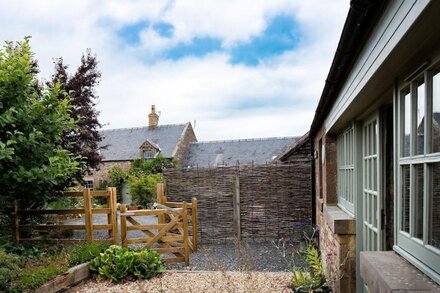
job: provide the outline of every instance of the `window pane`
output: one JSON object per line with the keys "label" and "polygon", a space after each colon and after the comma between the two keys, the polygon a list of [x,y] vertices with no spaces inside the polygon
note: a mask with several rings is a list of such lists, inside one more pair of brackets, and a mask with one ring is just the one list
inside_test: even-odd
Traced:
{"label": "window pane", "polygon": [[424,128],[425,106],[425,87],[424,83],[420,83],[417,88],[417,127],[416,144],[416,148],[415,153],[416,155],[425,153],[424,152]]}
{"label": "window pane", "polygon": [[415,184],[416,184],[415,189],[415,210],[414,208],[415,215],[414,220],[415,218],[415,227],[414,236],[418,238],[423,239],[423,195],[424,187],[423,189],[424,175],[424,168],[423,164],[415,165],[415,175],[416,179]]}
{"label": "window pane", "polygon": [[406,165],[402,166],[402,207],[401,205],[402,211],[402,215],[401,230],[409,233],[409,215],[410,193],[410,167],[409,165]]}
{"label": "window pane", "polygon": [[432,184],[431,182],[432,198],[431,207],[432,211],[431,215],[430,236],[429,243],[434,246],[440,249],[440,162],[432,165]]}
{"label": "window pane", "polygon": [[404,110],[402,114],[403,114],[403,131],[404,137],[403,148],[403,152],[402,156],[405,157],[410,155],[410,147],[411,143],[410,143],[411,115],[411,96],[409,92],[405,94],[404,99]]}
{"label": "window pane", "polygon": [[440,152],[440,73],[438,73],[433,76],[433,99],[432,130],[433,148],[433,152]]}

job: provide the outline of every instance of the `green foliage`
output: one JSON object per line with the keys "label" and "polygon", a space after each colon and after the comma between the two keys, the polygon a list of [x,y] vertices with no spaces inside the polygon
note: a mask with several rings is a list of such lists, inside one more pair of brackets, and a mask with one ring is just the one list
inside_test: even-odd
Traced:
{"label": "green foliage", "polygon": [[0,248],[0,268],[7,268],[12,270],[17,269],[22,262],[18,255],[8,253],[2,248]]}
{"label": "green foliage", "polygon": [[131,176],[128,181],[129,185],[129,192],[131,195],[133,204],[142,206],[146,207],[154,201],[156,193],[157,183],[162,182],[161,174],[153,174],[149,175],[141,175],[137,177]]}
{"label": "green foliage", "polygon": [[[127,181],[128,177],[128,172],[118,167],[113,167],[109,172],[110,186],[114,187],[117,189],[117,193],[118,197],[122,195],[122,190],[123,184]],[[121,199],[119,198],[118,198],[118,202]]]}
{"label": "green foliage", "polygon": [[135,253],[133,262],[132,273],[137,277],[143,279],[148,279],[156,275],[165,271],[165,268],[162,263],[160,258],[160,254],[153,250],[143,250]]}
{"label": "green foliage", "polygon": [[13,274],[11,270],[11,269],[4,267],[0,267],[0,290],[5,292],[8,287],[8,285],[12,279]]}
{"label": "green foliage", "polygon": [[117,167],[112,168],[109,172],[110,186],[116,187],[118,196],[122,194],[122,188],[124,184],[129,184],[129,192],[132,197],[132,203],[141,206],[146,207],[153,202],[156,194],[156,189],[157,183],[162,182],[161,173],[165,168],[173,168],[175,165],[172,160],[159,156],[146,162],[141,159],[137,159],[132,162],[129,169],[127,171]]}
{"label": "green foliage", "polygon": [[[53,88],[39,87],[36,75],[36,65],[29,44],[29,37],[15,45],[9,42],[0,50],[0,177],[1,202],[21,199],[26,202],[42,203],[47,196],[52,193],[54,188],[67,181],[79,170],[80,164],[72,154],[62,146],[62,134],[75,128],[75,122],[69,115],[70,107],[67,93],[63,92],[57,83]],[[64,94],[65,99],[57,99]]]}
{"label": "green foliage", "polygon": [[161,261],[158,253],[148,249],[139,251],[135,251],[129,248],[123,248],[114,244],[90,262],[90,269],[97,272],[102,276],[116,282],[129,275],[135,276],[139,278],[150,278],[158,274],[162,273],[165,269]]}
{"label": "green foliage", "polygon": [[141,175],[146,175],[162,173],[165,168],[175,168],[175,163],[170,159],[165,158],[161,156],[157,157],[147,161],[145,161],[142,159],[137,159],[132,162],[129,171],[130,175],[138,176]]}
{"label": "green foliage", "polygon": [[100,253],[107,249],[109,245],[104,243],[94,243],[90,244],[88,243],[84,243],[73,247],[68,253],[67,258],[67,262],[70,267],[84,263],[91,260],[100,255]]}
{"label": "green foliage", "polygon": [[67,271],[67,265],[60,263],[50,263],[42,266],[27,268],[20,272],[20,276],[18,280],[14,283],[13,288],[11,291],[16,292],[22,292],[26,290],[38,288],[58,275]]}
{"label": "green foliage", "polygon": [[292,287],[295,292],[329,292],[329,288],[326,284],[326,279],[323,266],[323,263],[320,255],[318,249],[311,245],[309,245],[305,252],[305,268],[300,268],[298,267],[293,270],[292,283]]}

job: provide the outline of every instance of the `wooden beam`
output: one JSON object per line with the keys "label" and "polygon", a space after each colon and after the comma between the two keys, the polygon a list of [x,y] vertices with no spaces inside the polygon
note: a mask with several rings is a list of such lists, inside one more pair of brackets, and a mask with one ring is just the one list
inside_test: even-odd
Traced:
{"label": "wooden beam", "polygon": [[239,176],[236,176],[235,179],[233,193],[233,224],[235,236],[238,240],[241,240],[241,221],[240,200],[240,189]]}

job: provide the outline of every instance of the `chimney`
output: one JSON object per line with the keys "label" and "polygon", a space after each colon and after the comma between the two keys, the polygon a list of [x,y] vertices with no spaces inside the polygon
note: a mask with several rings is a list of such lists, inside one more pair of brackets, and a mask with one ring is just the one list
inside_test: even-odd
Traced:
{"label": "chimney", "polygon": [[149,129],[155,129],[158,125],[159,116],[156,112],[156,109],[155,105],[152,105],[151,108],[151,112],[148,116],[149,124]]}

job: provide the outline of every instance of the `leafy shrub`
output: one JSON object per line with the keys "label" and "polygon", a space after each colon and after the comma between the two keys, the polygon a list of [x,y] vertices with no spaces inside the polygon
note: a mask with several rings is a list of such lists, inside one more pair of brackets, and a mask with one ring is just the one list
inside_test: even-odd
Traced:
{"label": "leafy shrub", "polygon": [[0,268],[6,268],[12,270],[17,269],[22,262],[19,256],[15,255],[16,254],[7,253],[4,249],[0,248]]}
{"label": "leafy shrub", "polygon": [[138,252],[135,252],[135,256],[133,262],[132,273],[137,277],[143,279],[148,279],[156,275],[165,271],[165,267],[164,267],[160,258],[160,254],[153,250],[143,250]]}
{"label": "leafy shrub", "polygon": [[69,267],[72,267],[84,263],[93,259],[106,249],[110,245],[103,243],[93,243],[91,244],[87,243],[83,243],[73,247],[67,254],[67,260]]}
{"label": "leafy shrub", "polygon": [[157,252],[150,250],[135,251],[129,248],[123,248],[114,244],[90,262],[90,269],[97,272],[102,276],[111,279],[114,283],[129,275],[133,275],[139,278],[150,278],[164,271],[165,269],[161,262],[159,254]]}
{"label": "leafy shrub", "polygon": [[129,178],[129,192],[131,195],[133,204],[142,206],[146,207],[153,202],[156,194],[157,183],[162,181],[161,174],[153,174],[151,175],[142,175],[138,177],[133,176]]}
{"label": "leafy shrub", "polygon": [[12,273],[11,269],[4,267],[0,267],[0,291],[6,291],[6,290],[9,286],[9,284],[12,279]]}
{"label": "leafy shrub", "polygon": [[109,172],[110,186],[116,187],[118,199],[117,197],[118,202],[120,202],[121,198],[123,184],[125,183],[128,177],[128,172],[118,167],[113,167]]}
{"label": "leafy shrub", "polygon": [[142,159],[136,159],[131,163],[129,171],[130,175],[137,176],[142,175],[146,175],[162,173],[164,169],[169,168],[173,168],[177,165],[170,159],[160,156],[157,157],[147,161],[145,161]]}
{"label": "leafy shrub", "polygon": [[293,270],[292,285],[294,292],[331,292],[327,285],[322,260],[320,255],[318,249],[311,245],[309,245],[306,250],[305,259],[306,268],[298,268],[298,267]]}

